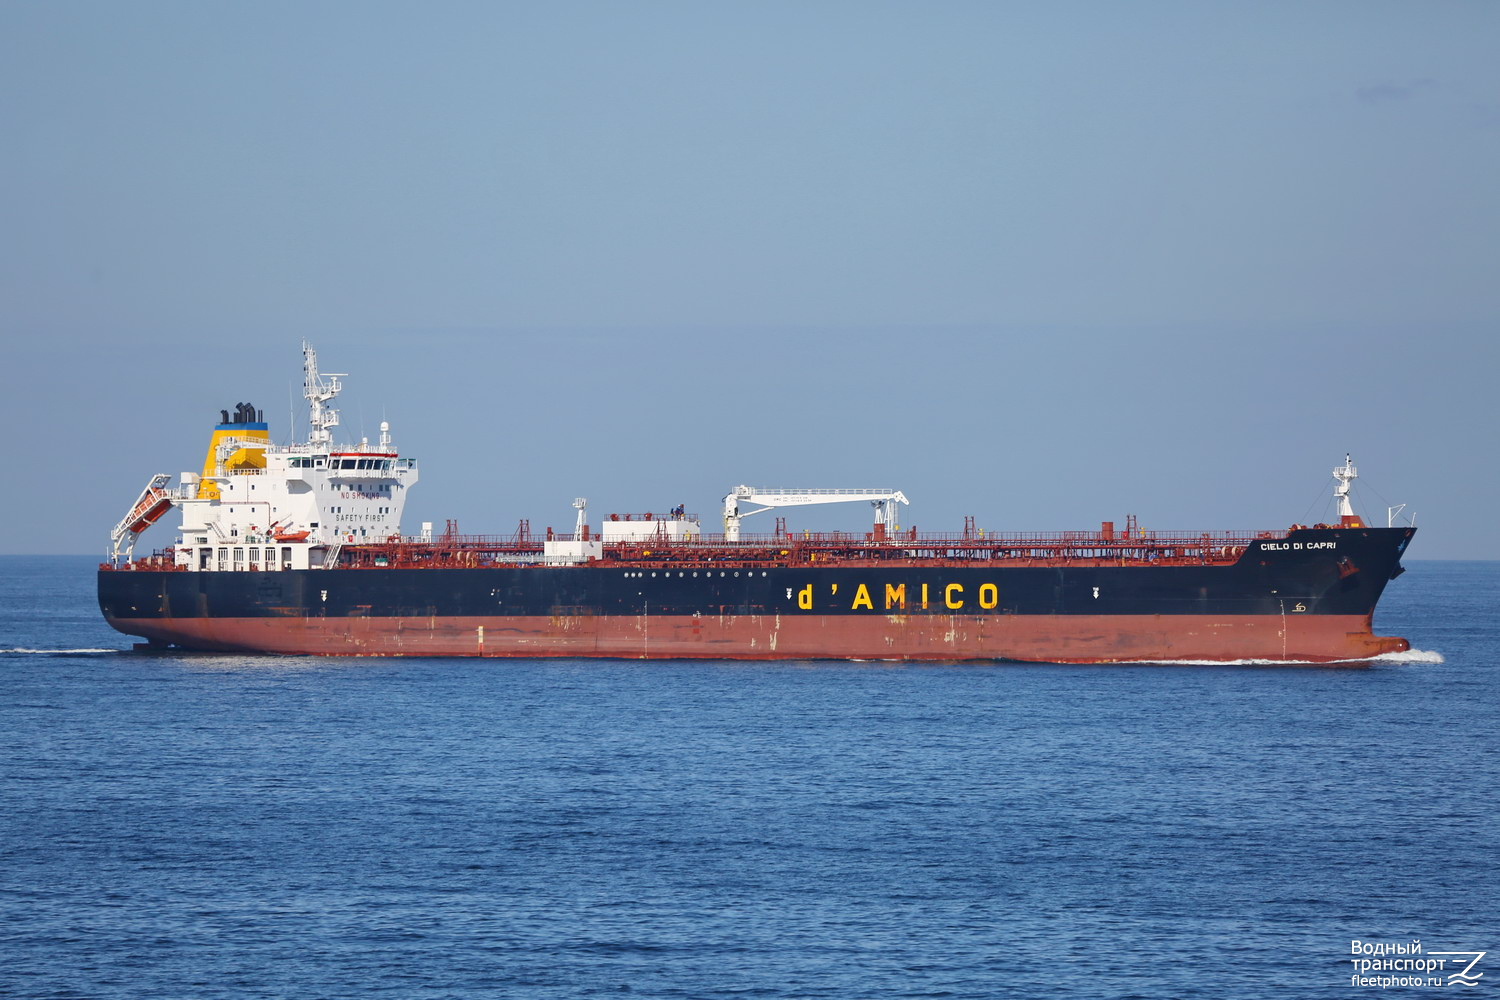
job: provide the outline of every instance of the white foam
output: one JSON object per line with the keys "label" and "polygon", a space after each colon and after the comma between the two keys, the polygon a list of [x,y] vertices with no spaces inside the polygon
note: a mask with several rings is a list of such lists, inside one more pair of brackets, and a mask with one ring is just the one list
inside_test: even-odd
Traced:
{"label": "white foam", "polygon": [[1405,651],[1388,653],[1375,657],[1375,661],[1386,663],[1407,663],[1440,664],[1446,661],[1440,652],[1412,649]]}
{"label": "white foam", "polygon": [[1326,661],[1322,660],[1316,661],[1292,659],[1268,659],[1260,658],[1225,660],[1184,659],[1164,660],[1116,661],[1121,662],[1160,665],[1207,666],[1273,666],[1292,665],[1325,666],[1356,663],[1440,664],[1446,661],[1437,651],[1412,650],[1381,654],[1377,656]]}
{"label": "white foam", "polygon": [[1365,662],[1363,661],[1319,661],[1248,658],[1228,660],[1192,659],[1117,661],[1111,662],[1135,663],[1151,665],[1192,666],[1265,666],[1288,665],[1320,665],[1329,662]]}
{"label": "white foam", "polygon": [[19,648],[0,649],[0,654],[62,655],[99,654],[121,652],[117,649],[101,648],[42,649],[26,648]]}

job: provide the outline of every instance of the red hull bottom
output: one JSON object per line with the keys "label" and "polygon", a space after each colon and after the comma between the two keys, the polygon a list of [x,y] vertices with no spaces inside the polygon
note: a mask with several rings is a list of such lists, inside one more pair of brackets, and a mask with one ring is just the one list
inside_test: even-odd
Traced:
{"label": "red hull bottom", "polygon": [[1406,639],[1373,636],[1369,616],[904,616],[745,616],[371,618],[211,618],[111,619],[116,630],[161,644],[201,650],[307,655],[554,657],[685,659],[965,661],[1001,660],[1084,663],[1179,660],[1339,661],[1365,659],[1410,648]]}

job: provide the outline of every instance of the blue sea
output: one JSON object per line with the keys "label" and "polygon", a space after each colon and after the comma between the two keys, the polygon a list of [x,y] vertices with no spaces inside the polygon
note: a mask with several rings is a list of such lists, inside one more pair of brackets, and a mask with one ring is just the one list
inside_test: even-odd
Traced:
{"label": "blue sea", "polygon": [[1500,740],[1500,563],[1414,562],[1386,593],[1376,631],[1409,637],[1414,652],[1358,666],[1212,665],[1089,666],[319,659],[137,653],[99,618],[89,558],[3,557],[0,576],[0,996],[100,998],[385,997],[647,998],[1368,997],[1447,990],[1447,974],[1416,986],[1357,984],[1351,942],[1420,942],[1425,952],[1485,952],[1476,996],[1500,981]]}

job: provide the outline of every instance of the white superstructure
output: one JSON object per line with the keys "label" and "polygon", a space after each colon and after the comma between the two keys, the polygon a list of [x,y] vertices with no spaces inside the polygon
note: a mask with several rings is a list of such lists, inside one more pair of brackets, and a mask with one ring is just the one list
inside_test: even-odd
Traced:
{"label": "white superstructure", "polygon": [[150,502],[163,495],[183,513],[175,554],[176,564],[192,571],[308,569],[332,565],[342,544],[369,544],[398,537],[407,492],[418,480],[417,462],[398,455],[387,422],[381,422],[379,442],[335,445],[330,429],[338,425],[338,412],[327,405],[342,388],[337,376],[318,373],[316,352],[304,342],[304,394],[309,404],[309,438],[304,444],[272,445],[258,410],[242,403],[215,428],[202,473],[183,472],[177,490],[163,490],[165,477],[156,477],[115,532],[113,557],[120,558],[122,540],[133,540],[149,523],[139,524]]}

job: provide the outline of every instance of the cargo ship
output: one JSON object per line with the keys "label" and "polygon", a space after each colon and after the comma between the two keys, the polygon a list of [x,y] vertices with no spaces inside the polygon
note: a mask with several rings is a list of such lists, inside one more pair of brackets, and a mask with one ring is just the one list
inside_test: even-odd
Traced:
{"label": "cargo ship", "polygon": [[[334,443],[341,375],[320,372],[315,350],[302,345],[309,432],[305,443],[273,444],[262,412],[247,402],[219,413],[200,472],[153,476],[112,533],[109,557],[98,572],[99,603],[108,623],[148,648],[316,655],[1098,662],[1213,661],[1351,662],[1409,649],[1407,640],[1373,634],[1372,613],[1416,530],[1411,526],[1372,526],[1354,513],[1349,493],[1357,472],[1350,457],[1332,471],[1339,520],[1272,531],[1162,532],[1144,530],[1133,517],[1079,532],[1007,534],[983,530],[970,517],[959,533],[929,534],[899,527],[896,511],[908,500],[899,489],[733,488],[724,499],[722,526],[711,532],[681,504],[662,512],[611,514],[591,526],[586,499],[576,498],[573,531],[533,533],[524,519],[511,535],[463,536],[453,522],[403,535],[400,524],[407,493],[418,481],[418,462],[399,454],[383,421],[377,442]],[[876,517],[868,531],[789,531],[782,516],[768,534],[742,534],[741,520],[770,510],[849,502],[872,504]],[[176,543],[147,557],[134,555],[141,534],[175,509],[182,516]]]}

